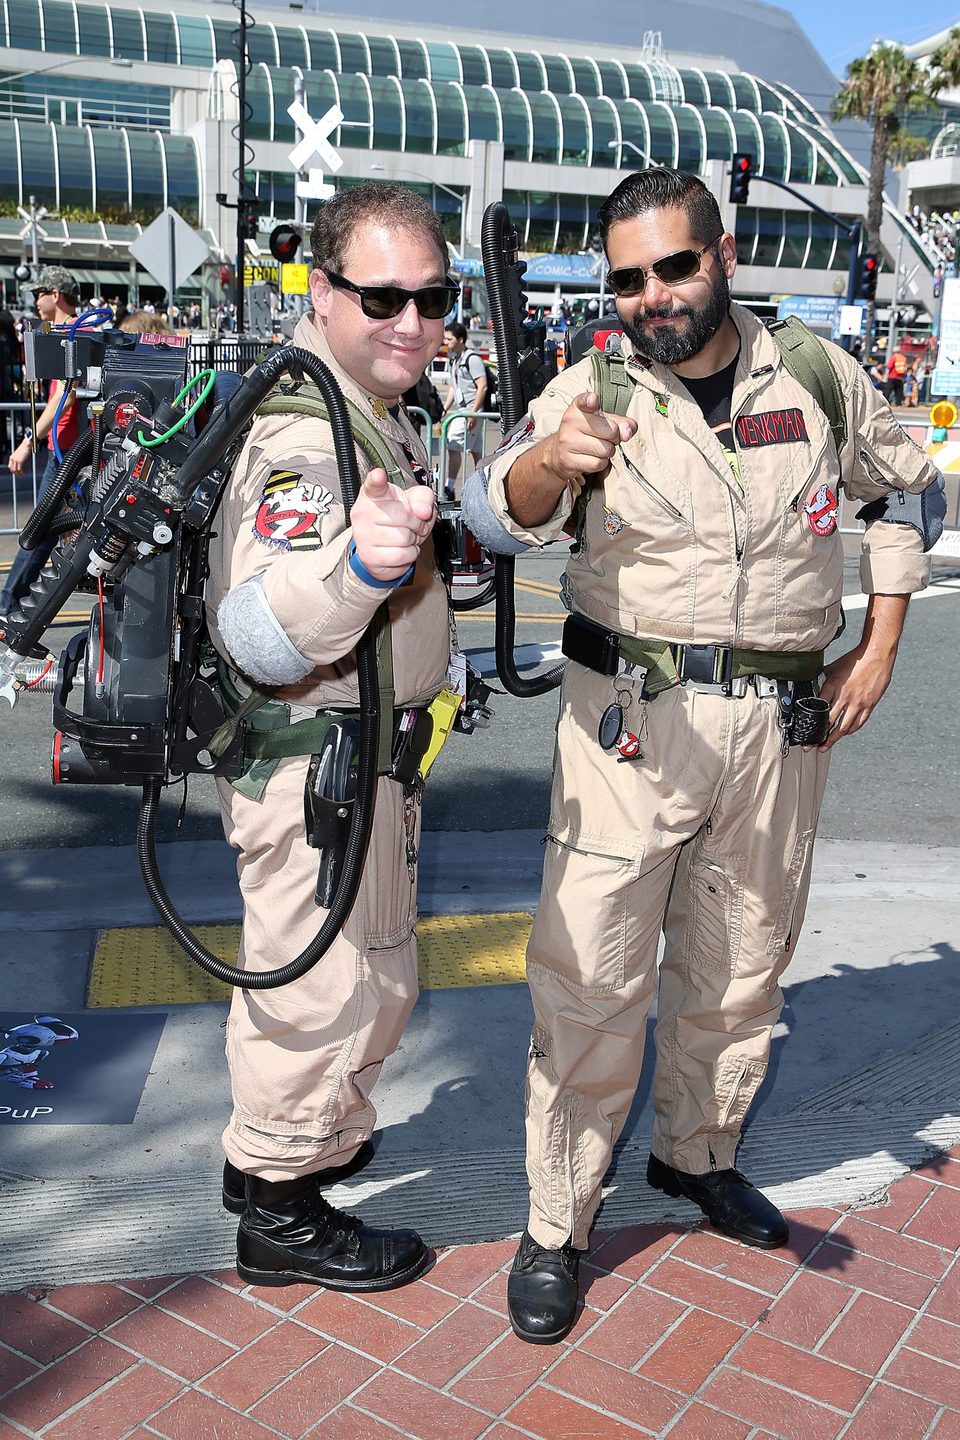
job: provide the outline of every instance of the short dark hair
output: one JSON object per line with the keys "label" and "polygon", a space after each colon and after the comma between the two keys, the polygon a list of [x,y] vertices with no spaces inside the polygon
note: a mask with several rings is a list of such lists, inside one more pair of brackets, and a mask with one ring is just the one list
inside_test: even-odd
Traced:
{"label": "short dark hair", "polygon": [[420,194],[402,185],[367,181],[340,191],[320,208],[311,232],[311,245],[314,263],[320,268],[341,272],[356,231],[362,224],[378,221],[396,229],[420,232],[436,245],[445,273],[449,264],[449,254],[441,223],[435,211]]}
{"label": "short dark hair", "polygon": [[467,328],[460,321],[453,321],[445,325],[445,332],[454,335],[459,341],[466,341],[468,334]]}
{"label": "short dark hair", "polygon": [[630,173],[615,189],[598,210],[600,236],[605,248],[609,231],[614,224],[634,218],[650,210],[673,208],[684,209],[688,219],[692,238],[701,243],[709,243],[723,232],[724,227],[716,199],[698,176],[665,167],[654,167]]}

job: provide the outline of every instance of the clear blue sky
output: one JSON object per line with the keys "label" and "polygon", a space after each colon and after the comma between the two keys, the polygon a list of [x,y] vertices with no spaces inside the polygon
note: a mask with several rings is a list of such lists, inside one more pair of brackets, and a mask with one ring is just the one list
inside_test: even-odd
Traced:
{"label": "clear blue sky", "polygon": [[873,40],[878,37],[892,40],[905,45],[913,43],[960,22],[960,4],[944,5],[937,0],[924,0],[920,5],[908,5],[901,0],[816,0],[771,0],[795,16],[822,56],[836,74],[843,76],[848,63],[866,52]]}

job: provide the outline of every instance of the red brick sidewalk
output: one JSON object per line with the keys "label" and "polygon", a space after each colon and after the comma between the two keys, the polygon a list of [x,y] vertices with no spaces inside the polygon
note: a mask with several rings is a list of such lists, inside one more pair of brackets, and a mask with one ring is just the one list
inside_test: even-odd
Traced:
{"label": "red brick sidewalk", "polygon": [[47,1440],[117,1440],[129,1436],[192,1440],[301,1440],[397,1440],[398,1435],[423,1440],[621,1440],[649,1434],[682,1440],[960,1440],[960,1148],[896,1182],[886,1205],[852,1212],[824,1209],[793,1214],[791,1248],[771,1253],[752,1252],[708,1230],[642,1227],[598,1237],[583,1271],[584,1308],[567,1343],[537,1348],[515,1340],[505,1319],[505,1275],[515,1247],[511,1241],[443,1251],[426,1280],[368,1301],[302,1287],[266,1291],[244,1288],[234,1273],[84,1285],[0,1298],[0,1440],[26,1435]]}

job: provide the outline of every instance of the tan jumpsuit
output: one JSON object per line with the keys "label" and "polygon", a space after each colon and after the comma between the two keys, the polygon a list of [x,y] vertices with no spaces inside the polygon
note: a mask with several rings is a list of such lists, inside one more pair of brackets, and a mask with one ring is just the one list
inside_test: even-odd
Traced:
{"label": "tan jumpsuit", "polygon": [[[792,955],[802,922],[828,756],[782,745],[777,703],[746,683],[734,697],[678,686],[645,703],[620,683],[569,661],[563,683],[542,893],[526,959],[535,1016],[528,1069],[527,1165],[531,1191],[530,1233],[542,1245],[585,1245],[613,1148],[628,1115],[640,1074],[646,1020],[657,983],[656,961],[660,929],[666,930],[657,1006],[654,1154],[683,1172],[700,1173],[733,1165],[744,1116],[766,1073],[771,1034],[783,1002],[778,980]],[[936,474],[850,357],[829,346],[844,392],[849,434],[840,467],[828,420],[807,391],[785,371],[773,339],[750,313],[734,305],[731,312],[742,340],[731,410],[742,486],[691,395],[669,369],[629,359],[636,435],[615,459],[603,482],[590,487],[584,546],[569,560],[562,587],[567,608],[625,636],[768,651],[809,652],[825,649],[839,628],[844,556],[835,518],[840,482],[849,497],[869,502],[898,487],[921,491]],[[568,492],[545,524],[526,532],[507,513],[503,481],[520,454],[556,429],[572,398],[593,387],[587,360],[561,373],[496,455],[485,462],[492,511],[515,537],[538,546],[563,538],[573,503]],[[907,593],[924,587],[929,569],[919,533],[910,527],[876,521],[864,535],[860,577],[866,592]],[[632,760],[599,747],[598,722],[618,690],[640,753]]]}
{"label": "tan jumpsuit", "polygon": [[[402,786],[379,779],[374,824],[359,895],[341,933],[323,958],[302,979],[277,990],[234,990],[225,1040],[233,1091],[233,1113],[223,1137],[227,1158],[239,1168],[275,1182],[348,1160],[376,1123],[371,1093],[385,1058],[394,1051],[417,996],[416,881],[407,869]],[[266,416],[255,421],[218,515],[207,594],[208,618],[217,645],[216,609],[229,590],[259,574],[270,609],[296,650],[316,665],[306,679],[277,693],[298,720],[324,707],[353,708],[358,700],[354,647],[385,596],[389,595],[396,704],[432,699],[443,682],[449,655],[447,597],[427,544],[410,585],[384,592],[365,584],[345,562],[351,535],[346,523],[329,425],[300,416]],[[250,970],[274,969],[298,956],[318,931],[326,914],[314,904],[319,854],[305,843],[303,791],[309,756],[280,759],[259,800],[222,781],[217,782],[227,840],[239,851],[238,871],[244,909],[239,965]],[[311,348],[332,370],[345,393],[383,434],[405,474],[427,462],[416,432],[404,416],[394,420],[338,367],[309,315],[298,326],[293,343]],[[358,450],[361,475],[371,466]]]}

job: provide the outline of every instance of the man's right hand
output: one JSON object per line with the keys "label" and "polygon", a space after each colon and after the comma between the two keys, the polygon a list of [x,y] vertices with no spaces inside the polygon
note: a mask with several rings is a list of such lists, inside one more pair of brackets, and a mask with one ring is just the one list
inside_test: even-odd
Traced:
{"label": "man's right hand", "polygon": [[437,514],[435,495],[429,486],[417,485],[405,490],[391,484],[383,468],[375,468],[367,474],[357,500],[349,514],[357,556],[364,567],[374,578],[384,581],[399,580],[417,560],[421,547],[433,528]]}
{"label": "man's right hand", "polygon": [[11,473],[16,476],[23,474],[32,449],[30,438],[24,438],[11,453],[8,460],[8,467]]}
{"label": "man's right hand", "polygon": [[600,408],[599,396],[591,390],[578,395],[564,413],[558,431],[545,442],[544,464],[567,484],[575,483],[578,491],[582,486],[582,478],[601,474],[606,471],[619,445],[630,439],[637,432],[637,423],[630,418],[605,413]]}

